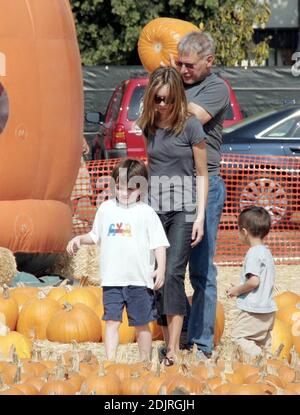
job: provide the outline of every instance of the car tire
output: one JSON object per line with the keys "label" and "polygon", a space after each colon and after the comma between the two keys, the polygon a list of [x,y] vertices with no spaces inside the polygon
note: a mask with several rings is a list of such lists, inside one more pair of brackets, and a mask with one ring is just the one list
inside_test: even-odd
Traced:
{"label": "car tire", "polygon": [[241,211],[247,207],[253,205],[262,206],[270,213],[272,221],[272,226],[288,227],[292,226],[289,222],[292,212],[290,207],[288,191],[278,182],[270,178],[256,178],[247,183],[247,184],[243,189],[239,196],[238,204]]}

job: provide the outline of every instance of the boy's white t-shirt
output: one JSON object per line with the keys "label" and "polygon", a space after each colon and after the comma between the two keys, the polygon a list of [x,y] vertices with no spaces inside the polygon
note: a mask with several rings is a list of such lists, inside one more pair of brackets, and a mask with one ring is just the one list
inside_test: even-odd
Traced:
{"label": "boy's white t-shirt", "polygon": [[102,286],[127,286],[131,285],[140,286],[145,286],[153,290],[154,282],[152,276],[155,266],[155,258],[153,250],[159,247],[169,247],[169,243],[159,217],[153,209],[148,205],[142,202],[138,202],[127,206],[120,204],[113,198],[102,203],[97,211],[91,232],[89,234],[94,242],[98,245],[101,245],[100,252],[100,267]]}

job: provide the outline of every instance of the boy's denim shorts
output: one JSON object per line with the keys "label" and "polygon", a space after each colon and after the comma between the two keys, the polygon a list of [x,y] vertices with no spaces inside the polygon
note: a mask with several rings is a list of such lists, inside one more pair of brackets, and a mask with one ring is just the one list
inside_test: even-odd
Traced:
{"label": "boy's denim shorts", "polygon": [[154,291],[144,286],[127,286],[125,287],[103,287],[103,299],[104,311],[103,320],[122,321],[122,316],[123,308],[126,307],[127,314],[128,318],[129,326],[141,326],[157,319],[157,313],[155,305]]}

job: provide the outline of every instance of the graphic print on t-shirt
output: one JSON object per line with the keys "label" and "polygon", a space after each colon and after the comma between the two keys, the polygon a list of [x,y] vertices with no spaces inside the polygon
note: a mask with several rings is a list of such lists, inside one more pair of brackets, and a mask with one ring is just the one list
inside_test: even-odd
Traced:
{"label": "graphic print on t-shirt", "polygon": [[129,223],[125,223],[124,225],[121,221],[121,223],[113,223],[109,225],[108,236],[114,236],[118,235],[131,237],[132,235],[131,227]]}

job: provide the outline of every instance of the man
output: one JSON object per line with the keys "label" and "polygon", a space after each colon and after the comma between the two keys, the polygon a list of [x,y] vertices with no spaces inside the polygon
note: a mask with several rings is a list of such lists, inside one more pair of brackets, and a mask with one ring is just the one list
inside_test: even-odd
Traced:
{"label": "man", "polygon": [[199,120],[202,124],[206,135],[209,181],[209,190],[204,229],[204,235],[202,241],[192,249],[189,266],[190,280],[194,291],[192,304],[188,321],[188,329],[187,338],[189,347],[195,343],[198,349],[198,358],[210,357],[214,347],[213,343],[217,296],[217,287],[216,282],[217,270],[213,262],[215,251],[217,232],[225,200],[225,185],[220,175],[220,169],[222,133],[222,125],[229,102],[229,94],[228,89],[224,81],[211,71],[214,60],[214,41],[208,32],[191,32],[182,38],[178,45],[178,61],[171,63],[176,65],[181,75],[185,86],[189,109]]}

